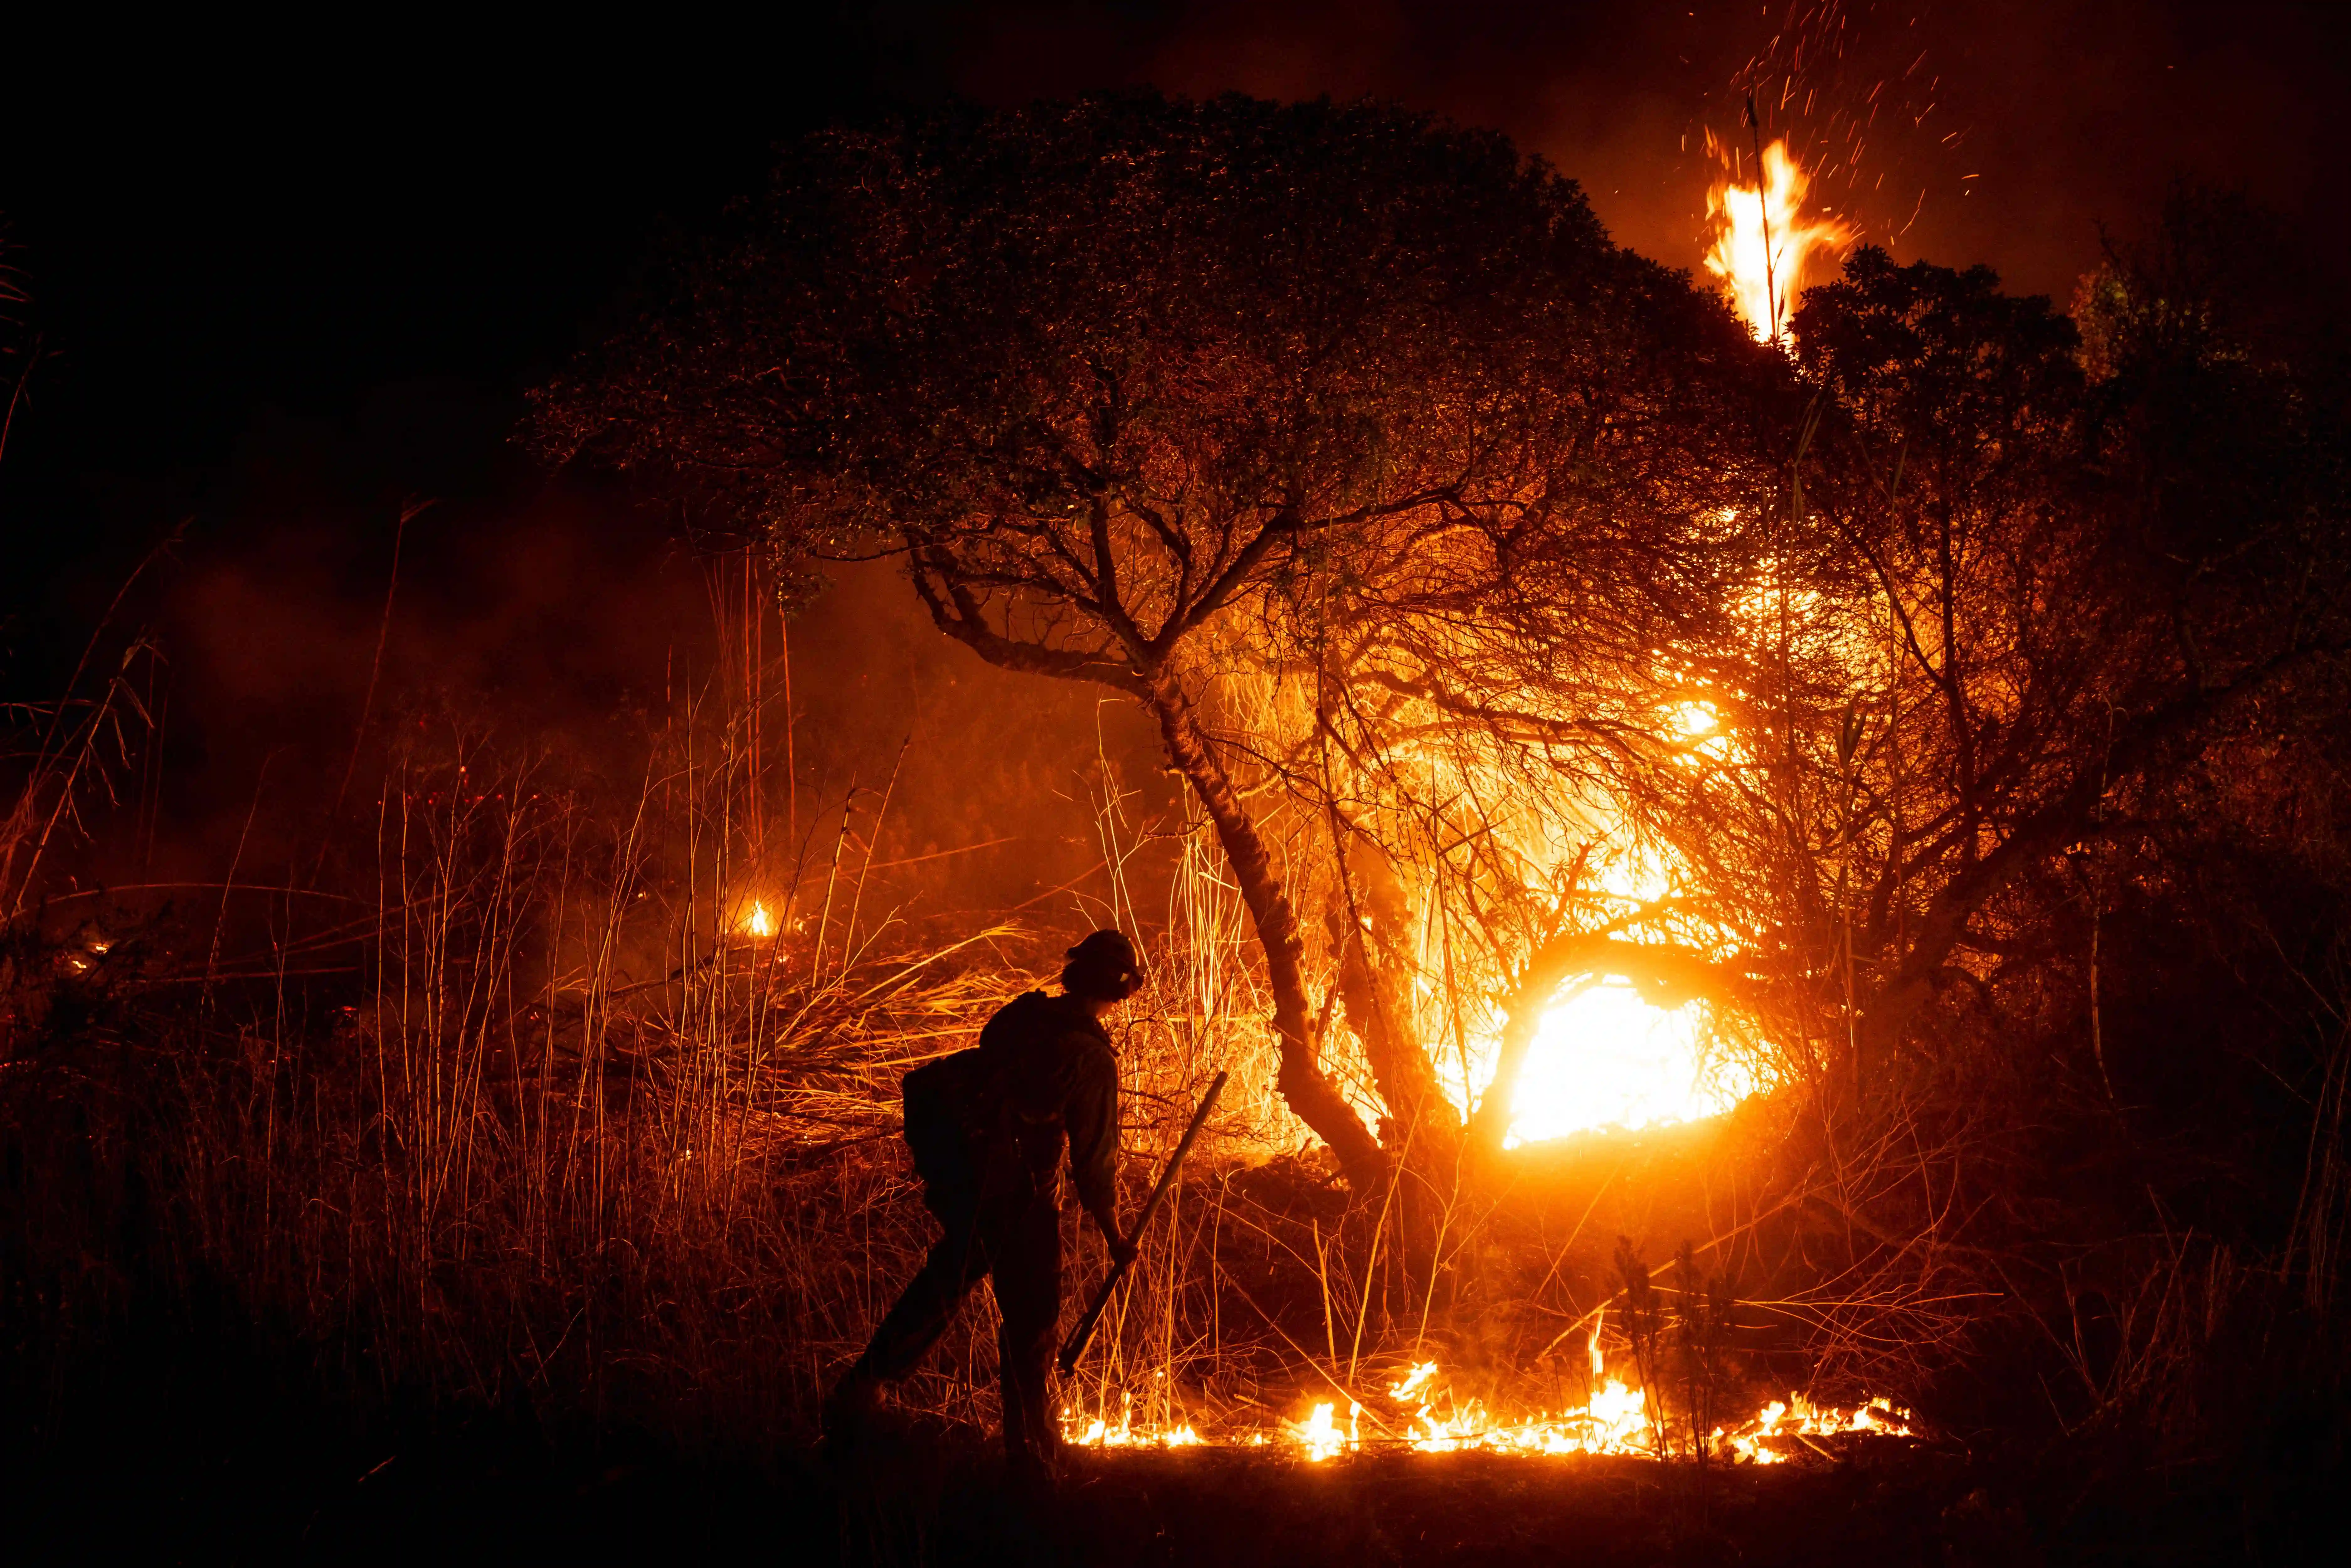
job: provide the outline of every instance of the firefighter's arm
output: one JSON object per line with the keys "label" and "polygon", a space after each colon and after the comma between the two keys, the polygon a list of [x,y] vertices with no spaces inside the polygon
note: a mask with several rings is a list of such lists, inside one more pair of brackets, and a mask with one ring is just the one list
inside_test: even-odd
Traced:
{"label": "firefighter's arm", "polygon": [[1117,1120],[1117,1080],[1114,1058],[1098,1047],[1086,1050],[1079,1059],[1083,1062],[1066,1114],[1073,1182],[1081,1203],[1101,1229],[1113,1258],[1122,1262],[1132,1260],[1136,1248],[1118,1228],[1116,1207]]}
{"label": "firefighter's arm", "polygon": [[1116,1226],[1114,1207],[1106,1205],[1102,1209],[1089,1209],[1103,1236],[1106,1249],[1113,1261],[1122,1264],[1133,1262],[1139,1249],[1135,1241],[1122,1235]]}

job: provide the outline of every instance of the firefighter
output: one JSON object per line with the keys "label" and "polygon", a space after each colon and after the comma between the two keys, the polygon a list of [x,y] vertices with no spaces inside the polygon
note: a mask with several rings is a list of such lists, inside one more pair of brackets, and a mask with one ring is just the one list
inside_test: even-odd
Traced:
{"label": "firefighter", "polygon": [[1001,1319],[998,1336],[1004,1442],[1013,1468],[1031,1477],[1050,1478],[1060,1437],[1048,1408],[1048,1376],[1060,1310],[1059,1166],[1065,1143],[1077,1197],[1102,1231],[1114,1262],[1132,1259],[1134,1249],[1115,1219],[1118,1068],[1101,1017],[1141,985],[1137,956],[1125,936],[1098,929],[1067,952],[1059,997],[1028,992],[990,1017],[977,1046],[909,1071],[904,1086],[905,1136],[930,1208],[945,1231],[876,1331],[867,1349],[829,1394],[824,1412],[827,1438],[837,1447],[848,1445],[885,1386],[908,1375],[947,1328],[967,1293],[983,1276],[990,1277]]}

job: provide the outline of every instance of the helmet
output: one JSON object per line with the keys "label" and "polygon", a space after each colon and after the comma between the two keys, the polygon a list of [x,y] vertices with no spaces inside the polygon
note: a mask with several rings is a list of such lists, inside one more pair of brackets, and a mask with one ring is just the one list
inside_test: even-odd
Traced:
{"label": "helmet", "polygon": [[1061,981],[1065,990],[1090,999],[1113,1001],[1125,999],[1142,987],[1140,962],[1132,943],[1119,931],[1105,928],[1094,932],[1068,950]]}

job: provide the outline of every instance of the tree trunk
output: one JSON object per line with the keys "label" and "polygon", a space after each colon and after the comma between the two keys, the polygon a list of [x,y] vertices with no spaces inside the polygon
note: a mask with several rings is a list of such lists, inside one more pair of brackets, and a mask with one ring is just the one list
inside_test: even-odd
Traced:
{"label": "tree trunk", "polygon": [[1190,783],[1215,827],[1265,952],[1281,1062],[1277,1083],[1290,1109],[1332,1150],[1350,1186],[1362,1194],[1375,1192],[1387,1173],[1387,1163],[1378,1143],[1321,1070],[1301,966],[1302,946],[1297,917],[1255,823],[1197,723],[1187,696],[1173,674],[1163,670],[1150,676],[1145,701],[1160,726],[1171,761]]}
{"label": "tree trunk", "polygon": [[1495,1071],[1469,1122],[1469,1137],[1473,1157],[1479,1169],[1487,1168],[1502,1149],[1510,1122],[1511,1100],[1542,1016],[1566,979],[1573,961],[1567,951],[1553,953],[1548,949],[1536,952],[1505,1007],[1505,1020],[1496,1057]]}
{"label": "tree trunk", "polygon": [[1402,956],[1414,917],[1384,853],[1358,843],[1349,883],[1332,900],[1324,918],[1332,953],[1339,961],[1338,986],[1348,1024],[1362,1043],[1394,1129],[1384,1130],[1382,1141],[1392,1155],[1423,1168],[1449,1164],[1458,1152],[1462,1123],[1443,1093],[1429,1052],[1414,1025],[1415,1011],[1405,977],[1411,966]]}
{"label": "tree trunk", "polygon": [[1377,929],[1386,924],[1378,914],[1354,917],[1344,896],[1335,896],[1325,915],[1332,951],[1339,958],[1337,987],[1347,1022],[1361,1042],[1388,1113],[1379,1132],[1395,1183],[1389,1201],[1407,1281],[1426,1284],[1435,1268],[1444,1215],[1457,1194],[1463,1125],[1438,1084],[1432,1062],[1411,1022],[1410,998],[1396,978],[1403,967]]}

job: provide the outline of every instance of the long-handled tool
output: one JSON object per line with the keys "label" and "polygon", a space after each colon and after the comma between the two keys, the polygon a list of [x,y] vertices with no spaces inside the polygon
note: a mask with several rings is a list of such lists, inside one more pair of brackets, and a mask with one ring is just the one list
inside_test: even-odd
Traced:
{"label": "long-handled tool", "polygon": [[[1228,1075],[1221,1070],[1214,1078],[1129,1235],[1131,1240],[1138,1244],[1222,1092]],[[1059,1366],[1065,1375],[1071,1373],[1089,1343],[1116,1289],[1133,1266],[1132,1257],[1113,1268],[1061,1350]]]}

